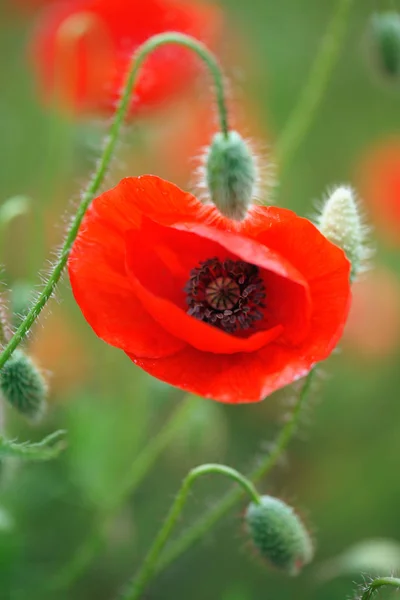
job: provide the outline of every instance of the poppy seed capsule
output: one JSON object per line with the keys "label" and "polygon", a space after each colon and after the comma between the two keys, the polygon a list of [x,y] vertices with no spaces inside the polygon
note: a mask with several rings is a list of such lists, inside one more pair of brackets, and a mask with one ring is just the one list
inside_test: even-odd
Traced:
{"label": "poppy seed capsule", "polygon": [[342,249],[346,255],[351,264],[351,280],[353,282],[363,266],[364,259],[367,259],[368,251],[365,245],[365,230],[354,194],[350,187],[340,186],[333,191],[325,203],[319,218],[317,224],[322,234],[330,241]]}
{"label": "poppy seed capsule", "polygon": [[22,414],[33,420],[40,418],[44,411],[47,392],[47,385],[41,373],[29,357],[20,350],[16,350],[5,364],[0,372],[0,389],[3,396],[8,402]]}
{"label": "poppy seed capsule", "polygon": [[257,168],[255,159],[248,145],[236,131],[230,131],[226,136],[220,132],[215,135],[205,155],[205,179],[211,200],[223,215],[233,220],[240,221],[244,220],[254,197],[257,183]]}
{"label": "poppy seed capsule", "polygon": [[400,14],[393,11],[375,14],[371,19],[371,30],[370,35],[373,57],[374,61],[381,72],[389,77],[394,78],[400,76]]}
{"label": "poppy seed capsule", "polygon": [[267,559],[271,565],[291,576],[297,575],[303,566],[311,561],[313,557],[313,545],[309,534],[302,522],[292,508],[279,499],[269,496],[262,496],[260,504],[251,503],[246,511],[245,518],[247,529],[255,546],[263,558]]}

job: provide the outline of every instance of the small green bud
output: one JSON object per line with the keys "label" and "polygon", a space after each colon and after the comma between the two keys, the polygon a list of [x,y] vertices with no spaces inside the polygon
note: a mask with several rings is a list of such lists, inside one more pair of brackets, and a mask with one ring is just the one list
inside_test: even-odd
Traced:
{"label": "small green bud", "polygon": [[397,78],[400,74],[400,14],[394,11],[374,14],[371,19],[370,35],[373,58],[380,72],[392,78]]}
{"label": "small green bud", "polygon": [[47,392],[47,385],[41,373],[28,356],[18,349],[13,354],[5,364],[0,372],[0,389],[3,396],[9,403],[21,413],[31,419],[35,420],[41,417],[44,411]]}
{"label": "small green bud", "polygon": [[211,200],[223,215],[231,219],[239,221],[244,220],[254,198],[257,193],[258,173],[256,161],[248,145],[237,131],[230,131],[227,136],[220,132],[214,135],[212,142],[205,155],[204,161],[205,181]]}
{"label": "small green bud", "polygon": [[303,566],[311,561],[313,557],[313,546],[311,537],[300,519],[291,507],[279,499],[269,496],[261,496],[261,504],[251,503],[246,511],[245,518],[247,529],[255,546],[262,556],[273,566],[293,576],[298,574]]}
{"label": "small green bud", "polygon": [[363,269],[364,261],[368,258],[369,252],[365,242],[366,234],[366,229],[362,222],[358,205],[351,187],[340,186],[333,191],[325,202],[320,215],[317,221],[317,225],[324,236],[330,241],[341,248],[345,253],[351,264],[351,279],[353,282],[359,272]]}

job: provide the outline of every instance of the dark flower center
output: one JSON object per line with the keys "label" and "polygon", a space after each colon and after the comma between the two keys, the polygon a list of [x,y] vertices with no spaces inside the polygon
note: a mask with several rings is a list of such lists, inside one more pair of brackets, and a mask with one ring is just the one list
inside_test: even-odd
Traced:
{"label": "dark flower center", "polygon": [[250,329],[255,323],[263,318],[262,308],[266,308],[263,302],[265,295],[265,287],[257,266],[239,260],[235,261],[230,259],[221,261],[217,258],[212,258],[202,262],[191,271],[189,280],[185,288],[187,294],[188,314],[200,320],[215,326],[229,333]]}

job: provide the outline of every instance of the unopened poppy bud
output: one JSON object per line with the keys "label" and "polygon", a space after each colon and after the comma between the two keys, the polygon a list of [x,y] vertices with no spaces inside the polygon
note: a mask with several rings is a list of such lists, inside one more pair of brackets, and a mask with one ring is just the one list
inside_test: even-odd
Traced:
{"label": "unopened poppy bud", "polygon": [[318,220],[317,225],[325,237],[344,251],[351,264],[351,280],[353,281],[362,268],[364,260],[368,257],[368,251],[365,244],[365,228],[363,224],[357,202],[351,187],[341,186],[333,191],[325,202]]}
{"label": "unopened poppy bud", "polygon": [[374,14],[371,20],[371,27],[370,36],[373,59],[379,71],[391,78],[400,76],[400,14],[394,11]]}
{"label": "unopened poppy bud", "polygon": [[207,150],[205,156],[205,181],[211,200],[223,215],[231,219],[241,221],[245,218],[256,193],[257,181],[257,169],[256,160],[244,139],[235,131],[230,131],[227,136],[220,132],[215,134],[210,146]]}
{"label": "unopened poppy bud", "polygon": [[43,414],[45,406],[47,391],[47,386],[43,376],[29,357],[20,350],[16,350],[2,368],[0,372],[0,389],[3,396],[9,403],[21,413],[31,419],[38,419]]}
{"label": "unopened poppy bud", "polygon": [[309,534],[302,522],[293,509],[281,500],[270,496],[261,496],[261,504],[251,503],[246,511],[245,518],[247,529],[255,546],[261,555],[273,566],[292,576],[297,575],[303,566],[311,561],[313,557],[313,544]]}

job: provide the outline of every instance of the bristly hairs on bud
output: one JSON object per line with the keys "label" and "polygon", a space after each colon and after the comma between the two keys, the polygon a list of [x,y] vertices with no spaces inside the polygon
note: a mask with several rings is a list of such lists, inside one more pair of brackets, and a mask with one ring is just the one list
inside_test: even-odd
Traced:
{"label": "bristly hairs on bud", "polygon": [[48,391],[46,382],[41,372],[33,362],[30,357],[20,350],[18,348],[1,369],[0,374],[0,390],[3,397],[16,409],[22,414],[32,420],[37,421],[43,415],[46,404],[47,391]]}
{"label": "bristly hairs on bud", "polygon": [[348,186],[342,185],[330,191],[320,210],[320,213],[316,220],[316,225],[324,236],[330,241],[341,248],[345,253],[351,264],[351,281],[353,282],[357,276],[368,268],[368,261],[372,255],[372,251],[368,244],[368,240],[369,228],[364,224],[359,202],[352,188]]}
{"label": "bristly hairs on bud", "polygon": [[261,496],[261,502],[257,504],[253,502],[249,505],[245,514],[245,521],[248,533],[254,545],[260,554],[264,558],[273,566],[291,576],[297,575],[301,570],[303,566],[312,561],[314,550],[311,537],[300,518],[291,507],[281,500],[270,496]]}
{"label": "bristly hairs on bud", "polygon": [[199,165],[195,172],[196,180],[194,186],[201,200],[205,203],[213,203],[222,214],[232,220],[239,222],[244,220],[255,203],[261,203],[264,198],[264,191],[273,181],[273,169],[267,166],[269,161],[261,161],[252,141],[245,139],[235,130],[229,130],[227,137],[221,132],[215,133],[209,146],[205,147],[199,159]]}
{"label": "bristly hairs on bud", "polygon": [[378,72],[392,79],[397,80],[400,76],[400,13],[393,10],[374,14],[371,18],[369,36],[370,53],[373,61]]}

